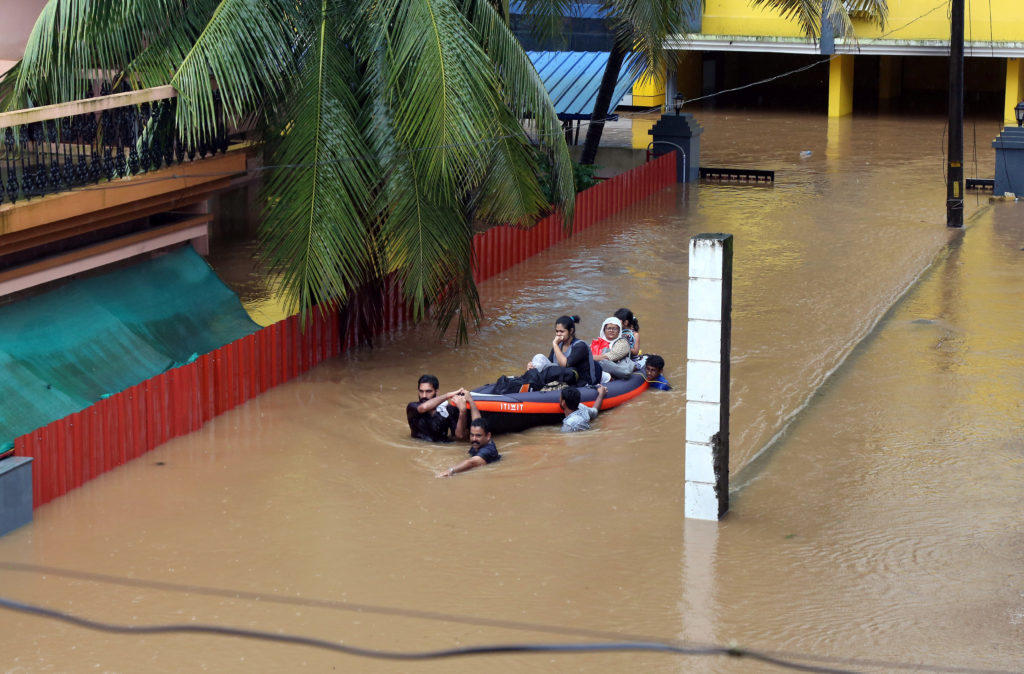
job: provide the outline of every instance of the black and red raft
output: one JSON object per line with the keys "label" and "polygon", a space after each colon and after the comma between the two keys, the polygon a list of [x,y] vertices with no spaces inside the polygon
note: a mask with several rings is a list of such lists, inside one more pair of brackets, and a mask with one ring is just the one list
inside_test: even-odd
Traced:
{"label": "black and red raft", "polygon": [[[559,402],[560,394],[559,390],[504,394],[498,395],[490,393],[495,384],[488,384],[472,390],[472,396],[492,433],[518,432],[535,426],[561,423],[563,416]],[[627,379],[616,379],[606,384],[607,393],[601,407],[601,412],[615,407],[639,395],[649,387],[642,373],[635,373]],[[579,389],[581,394],[581,403],[592,406],[597,396],[596,387],[584,387]]]}

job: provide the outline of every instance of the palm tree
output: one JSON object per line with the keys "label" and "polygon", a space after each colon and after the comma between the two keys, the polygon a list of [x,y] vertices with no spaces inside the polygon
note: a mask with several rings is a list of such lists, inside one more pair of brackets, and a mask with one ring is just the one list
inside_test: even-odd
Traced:
{"label": "palm tree", "polygon": [[[687,32],[685,18],[703,9],[704,0],[604,0],[601,4],[613,35],[613,44],[599,89],[580,160],[581,164],[593,164],[601,138],[616,83],[624,64],[635,74],[642,72],[663,72],[669,59],[663,47],[668,36]],[[785,18],[796,20],[808,36],[816,37],[820,31],[822,14],[826,13],[839,34],[848,37],[854,34],[851,15],[861,15],[883,27],[887,14],[887,0],[752,0],[754,4],[772,8]],[[558,22],[572,11],[572,4],[594,4],[567,0],[524,0],[523,9],[528,24],[533,25],[544,38],[555,33]]]}
{"label": "palm tree", "polygon": [[[560,126],[542,83],[498,8],[482,0],[48,0],[31,34],[23,58],[4,82],[4,105],[9,109],[73,100],[88,95],[90,73],[102,72],[135,88],[172,84],[177,89],[176,126],[184,139],[196,140],[216,128],[215,91],[219,93],[230,124],[252,123],[265,144],[264,217],[261,226],[261,255],[270,272],[280,274],[285,295],[304,315],[315,307],[342,301],[394,272],[418,319],[433,305],[442,328],[457,317],[459,338],[465,339],[468,323],[480,317],[471,266],[473,223],[530,223],[550,207],[543,194],[535,158],[535,144],[549,157],[557,206],[571,218],[574,194],[571,165]],[[529,117],[536,134],[530,137],[520,120]]]}

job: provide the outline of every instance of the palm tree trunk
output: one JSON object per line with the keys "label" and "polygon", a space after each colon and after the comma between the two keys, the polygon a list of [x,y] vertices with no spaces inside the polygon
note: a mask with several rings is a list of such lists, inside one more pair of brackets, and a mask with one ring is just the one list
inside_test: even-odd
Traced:
{"label": "palm tree trunk", "polygon": [[598,147],[602,136],[605,120],[608,114],[612,96],[619,76],[626,52],[616,41],[612,47],[599,89],[580,160],[581,164],[590,165],[594,163]]}

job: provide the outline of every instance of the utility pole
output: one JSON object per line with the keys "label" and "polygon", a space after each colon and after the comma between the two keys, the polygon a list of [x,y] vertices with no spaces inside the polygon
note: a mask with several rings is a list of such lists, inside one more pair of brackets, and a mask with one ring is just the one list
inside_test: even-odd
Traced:
{"label": "utility pole", "polygon": [[963,227],[964,186],[963,167],[963,125],[964,101],[964,0],[951,0],[951,30],[949,64],[949,119],[947,181],[947,227]]}

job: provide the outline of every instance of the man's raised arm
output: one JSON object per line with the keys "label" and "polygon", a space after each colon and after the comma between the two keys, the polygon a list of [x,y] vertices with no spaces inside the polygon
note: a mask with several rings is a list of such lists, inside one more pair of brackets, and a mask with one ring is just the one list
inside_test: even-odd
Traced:
{"label": "man's raised arm", "polygon": [[441,395],[437,396],[431,399],[421,403],[417,407],[417,412],[423,414],[434,410],[440,405],[459,393],[459,391],[454,391]]}
{"label": "man's raised arm", "polygon": [[[460,388],[459,395],[460,399],[458,405],[460,412],[455,431],[455,436],[457,440],[469,440],[469,435],[468,430],[472,420],[482,417],[470,392]],[[462,404],[463,400],[468,402],[470,414],[466,414]]]}
{"label": "man's raised arm", "polygon": [[464,389],[460,389],[456,396],[451,399],[451,404],[458,410],[459,414],[454,432],[455,439],[460,441],[468,439],[469,420],[465,408],[465,403],[468,393],[464,393]]}

